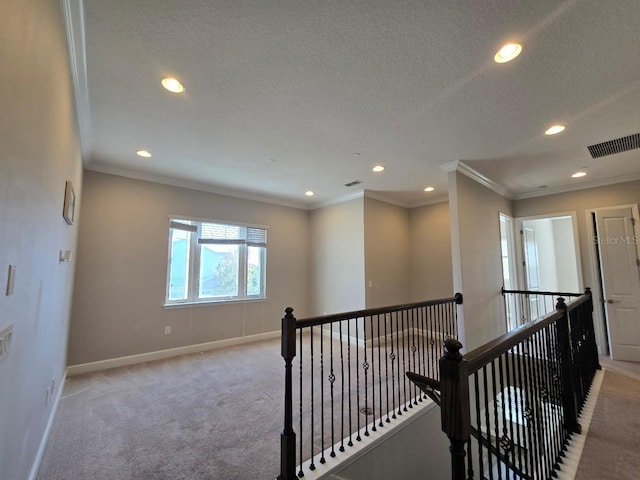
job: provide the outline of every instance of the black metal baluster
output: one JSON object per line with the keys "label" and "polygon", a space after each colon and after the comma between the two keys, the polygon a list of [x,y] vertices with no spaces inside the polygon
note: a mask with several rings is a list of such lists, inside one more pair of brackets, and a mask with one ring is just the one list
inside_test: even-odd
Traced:
{"label": "black metal baluster", "polygon": [[428,317],[430,345],[431,358],[430,367],[430,377],[434,379],[439,379],[438,359],[437,352],[437,346],[440,342],[440,340],[436,338],[434,314],[435,306],[428,306]]}
{"label": "black metal baluster", "polygon": [[379,343],[379,332],[376,332],[376,336],[374,336],[374,328],[373,317],[371,316],[369,317],[370,321],[371,337],[370,344],[371,342],[370,350],[371,385],[372,411],[372,426],[371,431],[377,431],[375,420],[376,408],[375,395],[376,391],[375,386],[375,365],[374,342],[377,337]]}
{"label": "black metal baluster", "polygon": [[[385,374],[386,396],[386,404],[387,416],[385,421],[388,423],[390,422],[389,413],[390,410],[389,405],[389,381],[388,360],[389,356],[388,347],[389,343],[387,337],[387,325],[390,318],[385,314],[384,321],[385,345]],[[392,339],[391,341],[392,348],[393,350]],[[393,379],[393,373],[392,376]]]}
{"label": "black metal baluster", "polygon": [[534,339],[530,336],[527,340],[530,350],[531,376],[533,384],[532,395],[532,400],[534,407],[534,432],[536,452],[535,457],[537,461],[537,466],[540,476],[546,479],[546,464],[543,460],[544,433],[542,421],[541,402],[540,396],[542,387],[539,374],[538,373],[539,369],[540,357],[535,345]]}
{"label": "black metal baluster", "polygon": [[341,433],[340,437],[341,439],[341,444],[339,448],[340,453],[345,451],[344,444],[345,433],[344,432],[344,413],[345,401],[344,397],[345,385],[344,358],[344,353],[343,328],[342,330],[343,321],[340,321],[339,324],[340,348],[341,377],[341,425],[340,429]]}
{"label": "black metal baluster", "polygon": [[[411,335],[412,343],[411,347],[413,368],[410,364],[411,371],[419,371],[419,367],[416,366],[416,351],[419,349],[416,345],[416,329],[415,309],[413,309],[408,313],[410,313]],[[411,395],[413,398],[413,404],[416,405],[418,404],[417,399],[418,399],[419,391],[417,385],[413,384],[413,394]],[[422,400],[420,395],[420,401]],[[410,386],[411,389],[411,383]]]}
{"label": "black metal baluster", "polygon": [[495,440],[496,453],[498,470],[498,480],[502,480],[502,468],[501,461],[500,444],[499,439],[500,431],[498,417],[497,392],[497,388],[496,383],[497,379],[495,369],[495,360],[492,360],[490,366],[491,364],[492,387],[493,409],[494,422]]}
{"label": "black metal baluster", "polygon": [[534,369],[532,364],[536,361],[534,353],[531,346],[531,339],[527,338],[523,345],[526,349],[524,376],[527,382],[527,387],[526,391],[529,417],[528,420],[529,431],[531,436],[530,443],[532,466],[532,477],[537,478],[541,477],[540,462],[537,417],[538,416],[537,409],[537,383],[533,375]]}
{"label": "black metal baluster", "polygon": [[330,325],[330,374],[328,378],[330,383],[330,390],[331,412],[331,446],[330,457],[336,457],[335,448],[335,438],[334,421],[335,417],[334,412],[334,385],[336,377],[334,373],[333,352],[333,345],[334,341],[333,336],[333,321]]}
{"label": "black metal baluster", "polygon": [[555,388],[553,378],[553,364],[555,357],[552,353],[548,339],[547,332],[548,326],[540,331],[540,341],[544,349],[545,357],[545,380],[548,387],[547,419],[549,434],[551,454],[549,456],[549,460],[553,472],[559,467],[557,461],[560,450],[557,440],[557,426],[555,422]]}
{"label": "black metal baluster", "polygon": [[401,335],[400,326],[400,322],[401,322],[398,318],[397,311],[396,314],[396,357],[398,361],[396,371],[397,390],[398,400],[398,407],[397,414],[402,416],[401,403],[401,375],[400,371],[401,369],[400,363],[401,359],[400,343],[399,336]]}
{"label": "black metal baluster", "polygon": [[493,469],[493,462],[491,452],[491,430],[489,412],[488,380],[487,366],[486,365],[482,367],[483,374],[484,400],[486,435],[487,445],[488,443],[487,452],[487,465],[489,476],[489,480],[494,480]]}
{"label": "black metal baluster", "polygon": [[320,325],[320,397],[321,419],[320,427],[321,433],[321,439],[320,462],[323,465],[326,461],[324,454],[325,450],[325,434],[324,430],[325,428],[324,395],[324,325]]}
{"label": "black metal baluster", "polygon": [[544,463],[545,473],[548,477],[552,471],[552,461],[550,453],[551,440],[549,434],[548,421],[549,415],[548,413],[549,389],[545,374],[547,359],[540,343],[540,332],[537,332],[531,337],[535,343],[539,361],[537,363],[538,377],[542,386],[540,391],[541,395],[540,409],[541,413],[540,418],[541,432],[543,440],[544,452]]}
{"label": "black metal baluster", "polygon": [[302,468],[303,460],[303,358],[302,360],[303,352],[303,330],[301,327],[299,330],[299,376],[300,374],[299,383],[299,461],[300,469],[299,467],[298,477],[303,477],[304,475]]}
{"label": "black metal baluster", "polygon": [[364,408],[365,422],[364,424],[365,428],[364,435],[369,437],[368,422],[369,409],[368,404],[368,373],[369,365],[367,357],[367,342],[366,321],[366,317],[363,317],[363,340],[364,360],[362,366],[364,373]]}
{"label": "black metal baluster", "polygon": [[391,352],[388,356],[391,360],[391,373],[392,387],[391,391],[392,405],[392,414],[391,418],[396,420],[395,400],[396,402],[395,373],[395,361],[396,357],[395,353],[394,334],[394,325],[397,320],[396,312],[392,312],[391,315],[390,336]]}
{"label": "black metal baluster", "polygon": [[528,388],[525,382],[527,380],[524,363],[524,352],[522,343],[517,344],[518,358],[518,375],[520,411],[519,418],[521,418],[523,423],[522,430],[522,437],[518,437],[522,439],[521,445],[526,444],[524,459],[526,472],[531,478],[533,469],[532,464],[532,456],[531,423],[529,418],[528,409],[530,405],[527,401],[526,396],[526,389]]}
{"label": "black metal baluster", "polygon": [[[381,352],[383,340],[382,335],[382,330],[380,324],[380,316],[376,314],[377,326],[378,350],[378,373],[379,395],[379,420],[378,427],[384,427],[382,405],[383,404],[382,397],[382,371]],[[384,340],[386,343],[386,332],[385,334]]]}
{"label": "black metal baluster", "polygon": [[478,372],[477,371],[473,373],[474,380],[475,394],[476,416],[476,422],[478,434],[478,440],[477,438],[478,448],[479,476],[481,479],[484,478],[484,468],[482,438],[482,424],[481,417],[480,398],[481,394],[480,392],[479,385]]}
{"label": "black metal baluster", "polygon": [[[424,314],[425,310],[422,306],[418,310],[418,335],[419,351],[420,353],[418,358],[420,371],[419,373],[424,376],[427,375],[425,367],[425,363],[427,360],[427,354],[425,346],[425,335]],[[421,398],[425,397],[421,394]]]}
{"label": "black metal baluster", "polygon": [[540,349],[538,342],[538,336],[536,332],[530,337],[533,343],[537,361],[535,365],[536,369],[536,373],[535,377],[538,384],[538,390],[540,398],[538,403],[539,407],[537,412],[538,414],[536,426],[539,431],[540,441],[540,448],[541,452],[538,457],[542,460],[541,466],[543,475],[546,479],[550,475],[548,457],[548,444],[546,422],[546,414],[545,399],[547,399],[549,394],[542,372],[543,370],[542,363],[545,359],[544,354]]}
{"label": "black metal baluster", "polygon": [[[355,319],[356,325],[355,324],[356,330],[356,401],[357,409],[356,413],[357,417],[357,431],[356,440],[361,442],[360,427],[360,416],[359,412],[360,406],[360,377],[359,372],[360,368],[359,361],[359,352],[360,348],[359,339],[359,333],[358,318]],[[366,347],[365,350],[366,353]]]}
{"label": "black metal baluster", "polygon": [[[515,393],[515,376],[514,357],[515,353],[512,347],[506,354],[505,359],[506,368],[507,390],[508,394],[507,403],[509,406],[509,431],[512,444],[512,465],[518,465],[518,470],[522,471],[522,468],[520,452],[520,446],[517,442],[517,429],[518,423],[517,406],[512,397],[512,392]],[[516,448],[520,462],[516,464]],[[514,434],[514,419],[515,417],[516,431]]]}
{"label": "black metal baluster", "polygon": [[[408,334],[406,326],[406,312],[401,310],[402,334],[402,369],[403,373],[407,371],[406,363]],[[407,393],[407,379],[405,375],[402,375],[401,378],[403,387],[404,399],[404,404],[403,411],[407,413],[407,404],[408,400]]]}
{"label": "black metal baluster", "polygon": [[500,386],[502,414],[502,437],[500,437],[498,443],[502,446],[504,451],[505,465],[507,465],[509,458],[509,454],[513,449],[512,437],[509,437],[507,427],[507,420],[506,411],[507,405],[505,401],[505,390],[508,391],[509,387],[507,384],[505,388],[503,367],[504,366],[503,355],[499,355],[498,360],[499,378]]}
{"label": "black metal baluster", "polygon": [[313,336],[313,325],[310,328],[310,359],[311,373],[310,377],[311,387],[311,416],[310,431],[311,429],[310,446],[311,452],[310,467],[309,465],[310,470],[315,470],[314,457],[314,424],[315,420],[314,415],[314,386],[315,382],[314,375],[314,359]]}
{"label": "black metal baluster", "polygon": [[353,431],[352,420],[353,409],[352,408],[352,395],[351,372],[352,367],[351,356],[351,337],[350,333],[351,329],[351,319],[347,319],[347,334],[348,340],[347,347],[348,369],[347,367],[348,377],[348,400],[349,422],[349,437],[348,446],[353,446],[352,435]]}
{"label": "black metal baluster", "polygon": [[560,455],[564,457],[564,451],[566,446],[565,441],[566,441],[565,430],[562,423],[562,399],[559,354],[557,343],[557,324],[553,323],[549,327],[547,338],[551,352],[552,364],[552,382],[555,408],[554,409],[554,414],[557,436],[557,443],[560,449]]}

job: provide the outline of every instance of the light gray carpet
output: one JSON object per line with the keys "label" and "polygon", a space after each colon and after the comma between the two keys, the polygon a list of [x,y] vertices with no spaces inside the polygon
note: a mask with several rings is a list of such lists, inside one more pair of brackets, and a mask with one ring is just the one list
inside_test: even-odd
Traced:
{"label": "light gray carpet", "polygon": [[576,476],[576,480],[637,480],[640,476],[640,374],[640,365],[628,362],[615,362],[605,359],[601,361],[606,370]]}
{"label": "light gray carpet", "polygon": [[[283,427],[284,363],[280,355],[280,339],[257,343],[101,372],[68,379],[40,469],[38,480],[129,479],[154,480],[173,479],[275,479],[280,469],[280,433]],[[371,413],[364,414],[363,407],[374,407],[378,424],[382,415],[385,428],[388,408],[396,409],[419,391],[406,380],[404,370],[418,368],[407,358],[398,355],[394,378],[389,377],[389,398],[384,383],[388,371],[381,371],[380,362],[390,355],[391,347],[385,345],[367,350],[367,361],[362,348],[350,347],[320,335],[314,335],[314,404],[311,403],[309,335],[302,353],[304,369],[303,398],[303,460],[308,459],[313,451],[315,462],[319,461],[321,451],[373,420]],[[300,389],[298,381],[299,365],[297,357],[294,361],[294,427],[300,439],[299,411]],[[335,375],[335,393],[332,398],[329,378]],[[313,446],[311,440],[312,406],[314,418]],[[363,363],[368,365],[368,376],[364,375]],[[332,345],[334,350],[334,363],[330,362]],[[342,355],[346,368],[340,368]],[[297,447],[296,462],[301,458]],[[342,396],[343,377],[345,392]]]}
{"label": "light gray carpet", "polygon": [[279,472],[279,434],[282,429],[283,405],[283,362],[280,356],[279,339],[252,344],[251,348],[237,347],[113,370],[68,379],[39,472],[38,480],[91,480],[268,479],[274,480]]}

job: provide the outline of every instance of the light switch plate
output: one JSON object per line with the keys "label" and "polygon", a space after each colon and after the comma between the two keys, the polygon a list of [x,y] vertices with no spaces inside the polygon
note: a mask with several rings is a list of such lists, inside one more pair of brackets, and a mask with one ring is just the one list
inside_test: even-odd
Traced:
{"label": "light switch plate", "polygon": [[15,265],[9,265],[6,289],[6,296],[9,296],[13,294],[14,290],[15,277],[16,267]]}

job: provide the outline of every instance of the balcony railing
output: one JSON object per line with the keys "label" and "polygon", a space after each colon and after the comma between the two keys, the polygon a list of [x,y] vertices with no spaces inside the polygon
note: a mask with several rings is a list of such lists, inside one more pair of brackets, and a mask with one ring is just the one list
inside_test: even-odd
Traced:
{"label": "balcony railing", "polygon": [[454,297],[390,307],[364,310],[297,320],[294,316],[292,308],[287,308],[282,323],[282,355],[285,361],[285,390],[284,429],[281,435],[281,472],[278,479],[289,480],[303,476],[307,470],[312,471],[327,461],[326,456],[334,457],[346,454],[366,437],[399,419],[426,398],[417,387],[407,379],[404,372],[411,371],[439,379],[438,359],[444,354],[443,342],[457,337],[457,305],[462,303],[462,295],[457,293]]}
{"label": "balcony railing", "polygon": [[406,375],[441,405],[442,425],[451,442],[452,479],[540,479],[555,476],[561,465],[571,435],[581,430],[578,419],[596,371],[600,368],[594,334],[592,313],[593,307],[591,293],[587,292],[568,304],[560,296],[554,312],[530,322],[463,356],[460,352],[462,345],[455,339],[446,340],[446,353],[440,361],[440,380],[412,373]]}
{"label": "balcony railing", "polygon": [[514,290],[509,290],[502,288],[501,292],[504,298],[505,307],[507,314],[507,318],[508,330],[512,330],[535,319],[540,318],[554,311],[558,298],[572,299],[580,297],[582,293],[540,291]]}

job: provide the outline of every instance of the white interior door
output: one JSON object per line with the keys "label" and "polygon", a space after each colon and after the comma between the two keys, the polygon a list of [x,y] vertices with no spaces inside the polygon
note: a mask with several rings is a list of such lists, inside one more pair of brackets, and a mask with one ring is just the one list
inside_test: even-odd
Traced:
{"label": "white interior door", "polygon": [[605,307],[610,345],[611,357],[617,360],[640,361],[640,270],[638,252],[638,237],[635,232],[634,212],[638,219],[637,207],[621,207],[596,210],[597,239],[602,275]]}

